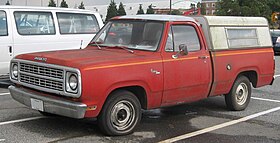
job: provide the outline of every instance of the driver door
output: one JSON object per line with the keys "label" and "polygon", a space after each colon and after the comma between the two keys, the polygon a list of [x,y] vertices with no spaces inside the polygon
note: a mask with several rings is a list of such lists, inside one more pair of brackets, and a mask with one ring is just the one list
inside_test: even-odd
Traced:
{"label": "driver door", "polygon": [[[167,105],[179,104],[181,103],[195,101],[207,97],[210,89],[211,77],[211,63],[209,56],[209,52],[206,51],[203,43],[202,42],[202,38],[198,33],[198,28],[195,24],[189,23],[173,23],[169,28],[169,32],[165,48],[165,50],[162,55],[164,63],[164,88],[162,104]],[[179,45],[187,46],[188,53],[185,55],[179,54]],[[177,53],[178,57],[175,56]]]}

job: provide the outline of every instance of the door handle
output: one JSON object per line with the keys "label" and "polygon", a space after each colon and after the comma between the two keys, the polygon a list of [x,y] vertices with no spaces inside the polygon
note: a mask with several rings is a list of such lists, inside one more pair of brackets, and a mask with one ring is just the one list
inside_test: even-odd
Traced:
{"label": "door handle", "polygon": [[207,59],[209,57],[207,56],[198,56],[199,59]]}
{"label": "door handle", "polygon": [[8,46],[9,48],[9,53],[12,53],[12,46]]}
{"label": "door handle", "polygon": [[152,69],[151,68],[151,72],[157,75],[161,74],[160,73],[159,71]]}

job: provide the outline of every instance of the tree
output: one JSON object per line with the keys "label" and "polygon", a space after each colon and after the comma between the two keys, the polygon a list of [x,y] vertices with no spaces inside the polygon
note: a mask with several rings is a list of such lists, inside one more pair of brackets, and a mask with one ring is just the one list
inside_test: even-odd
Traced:
{"label": "tree", "polygon": [[239,15],[240,8],[239,4],[237,0],[222,0],[218,2],[217,7],[216,15],[224,15],[235,16]]}
{"label": "tree", "polygon": [[60,7],[64,8],[68,8],[68,5],[66,1],[64,0],[62,0],[60,6]]}
{"label": "tree", "polygon": [[124,6],[122,2],[120,2],[119,7],[117,11],[117,15],[119,16],[126,15],[126,10],[125,12]]}
{"label": "tree", "polygon": [[199,1],[197,4],[197,8],[201,8],[201,3]]}
{"label": "tree", "polygon": [[280,12],[280,1],[278,0],[269,0],[268,3],[268,5],[272,11],[273,12]]}
{"label": "tree", "polygon": [[142,7],[142,4],[139,4],[139,8],[137,12],[137,14],[144,14],[144,11]]}
{"label": "tree", "polygon": [[171,15],[182,15],[182,12],[179,10],[172,10],[171,13]]}
{"label": "tree", "polygon": [[82,1],[81,3],[78,7],[78,9],[85,9],[84,4]]}
{"label": "tree", "polygon": [[107,9],[107,13],[105,21],[107,21],[112,18],[118,15],[116,3],[115,4],[114,0],[111,0],[111,2],[108,7]]}
{"label": "tree", "polygon": [[191,9],[195,9],[195,4],[193,3],[190,4]]}
{"label": "tree", "polygon": [[154,14],[155,12],[152,5],[153,4],[149,5],[147,10],[146,13],[147,14]]}
{"label": "tree", "polygon": [[205,5],[202,5],[199,1],[197,4],[197,9],[200,9],[200,13],[201,15],[205,15],[206,13],[206,9]]}
{"label": "tree", "polygon": [[[272,9],[279,9],[280,4],[279,0],[222,0],[220,1],[219,1],[217,6],[217,10],[215,14],[218,15],[238,16],[257,16],[266,17],[270,22],[272,11]],[[279,4],[278,6],[277,8],[277,4]]]}
{"label": "tree", "polygon": [[56,4],[54,0],[49,0],[48,8],[49,7],[56,7]]}
{"label": "tree", "polygon": [[10,0],[8,0],[5,5],[11,5],[9,1]]}
{"label": "tree", "polygon": [[197,8],[200,8],[200,11],[201,15],[206,15],[206,9],[205,5],[202,5],[199,1],[197,4]]}

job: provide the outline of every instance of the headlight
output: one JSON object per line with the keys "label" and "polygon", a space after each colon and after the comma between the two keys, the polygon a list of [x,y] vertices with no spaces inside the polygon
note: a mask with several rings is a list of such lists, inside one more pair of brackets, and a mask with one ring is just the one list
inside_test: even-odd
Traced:
{"label": "headlight", "polygon": [[66,72],[66,85],[65,83],[66,87],[66,92],[74,94],[77,94],[79,92],[80,88],[79,86],[81,86],[80,83],[78,74],[74,72]]}
{"label": "headlight", "polygon": [[16,64],[14,64],[12,68],[13,68],[13,72],[12,72],[14,76],[14,77],[18,77],[18,65]]}
{"label": "headlight", "polygon": [[11,75],[12,73],[11,77],[14,79],[17,79],[18,77],[18,64],[16,63],[12,63],[11,67],[12,65],[11,70]]}
{"label": "headlight", "polygon": [[78,85],[78,79],[76,75],[75,74],[71,74],[69,77],[69,83],[68,81],[69,86],[71,89],[71,90],[75,91],[77,89]]}

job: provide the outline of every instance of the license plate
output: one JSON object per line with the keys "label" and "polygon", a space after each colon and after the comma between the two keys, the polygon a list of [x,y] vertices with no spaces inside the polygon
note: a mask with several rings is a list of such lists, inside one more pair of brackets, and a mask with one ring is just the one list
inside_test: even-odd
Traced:
{"label": "license plate", "polygon": [[43,102],[42,100],[35,99],[31,98],[31,108],[36,110],[43,111],[44,111]]}

